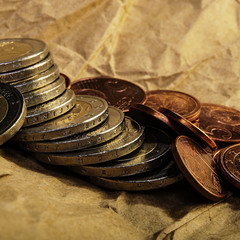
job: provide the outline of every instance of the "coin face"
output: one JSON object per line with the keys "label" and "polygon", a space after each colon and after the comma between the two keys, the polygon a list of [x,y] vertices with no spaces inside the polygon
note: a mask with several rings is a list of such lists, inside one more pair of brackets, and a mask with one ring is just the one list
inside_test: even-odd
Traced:
{"label": "coin face", "polygon": [[232,144],[240,142],[240,111],[224,106],[215,104],[211,104],[203,103],[201,106],[201,111],[199,119],[199,127],[209,135],[212,139],[218,143],[221,143]]}
{"label": "coin face", "polygon": [[224,183],[221,179],[216,165],[212,158],[203,148],[190,138],[185,136],[178,136],[176,141],[172,148],[174,157],[180,169],[189,182],[204,196],[209,199],[215,201],[219,200],[223,198],[227,195],[227,190]]}
{"label": "coin face", "polygon": [[124,111],[128,111],[129,107],[135,103],[143,103],[146,97],[144,91],[140,87],[135,84],[131,82],[119,79],[104,77],[97,77],[95,78],[81,79],[73,83],[71,88],[73,89],[76,94],[85,94],[85,93],[89,94],[93,93],[94,96],[96,96],[96,91],[85,91],[88,89],[93,89],[98,91],[104,94],[103,98],[107,100],[108,104],[116,107]]}
{"label": "coin face", "polygon": [[184,117],[190,121],[194,121],[195,120],[199,117],[200,111],[200,102],[194,97],[188,94],[182,92],[167,90],[155,90],[151,91],[147,91],[146,94],[146,100],[145,105],[146,105],[157,110],[160,108],[166,108],[171,110],[179,114]]}

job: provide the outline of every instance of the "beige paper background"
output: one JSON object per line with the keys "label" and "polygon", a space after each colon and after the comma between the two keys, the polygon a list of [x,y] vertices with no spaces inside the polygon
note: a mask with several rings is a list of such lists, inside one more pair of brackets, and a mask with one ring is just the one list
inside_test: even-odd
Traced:
{"label": "beige paper background", "polygon": [[[240,110],[240,33],[239,28],[240,10],[239,1],[233,0],[170,0],[110,0],[26,1],[10,1],[0,0],[0,38],[21,37],[33,37],[42,39],[47,43],[61,71],[69,76],[74,81],[83,77],[105,75],[125,79],[136,83],[145,90],[168,89],[183,91],[193,95],[203,102],[219,103]],[[0,148],[0,239],[162,239],[186,240],[195,239],[239,239],[240,215],[239,207],[240,203],[239,192],[235,190],[227,199],[216,203],[209,202],[201,196],[185,181],[167,188],[138,193],[104,190],[93,185],[61,168],[50,167],[37,162],[27,153],[22,152],[9,145]]]}

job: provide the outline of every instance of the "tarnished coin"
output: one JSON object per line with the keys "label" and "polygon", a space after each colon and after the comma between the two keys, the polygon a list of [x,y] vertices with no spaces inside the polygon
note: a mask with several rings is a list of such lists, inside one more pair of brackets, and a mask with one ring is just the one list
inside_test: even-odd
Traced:
{"label": "tarnished coin", "polygon": [[65,79],[61,76],[58,78],[53,82],[39,89],[24,93],[23,94],[26,104],[26,105],[28,108],[34,106],[35,106],[48,101],[58,96],[64,92],[66,88],[65,81]]}
{"label": "tarnished coin", "polygon": [[126,177],[112,178],[95,177],[91,176],[88,177],[89,181],[98,186],[102,187],[116,190],[131,191],[139,191],[155,189],[162,188],[173,184],[180,181],[183,177],[181,173],[176,165],[174,161],[169,161],[169,163],[164,167],[157,168],[149,172],[131,176]]}
{"label": "tarnished coin", "polygon": [[27,110],[27,115],[25,121],[23,125],[25,127],[34,125],[45,122],[60,116],[72,109],[75,105],[76,101],[75,93],[71,90],[67,89],[64,93],[57,97],[51,100],[39,105],[33,107],[29,107]]}
{"label": "tarnished coin", "polygon": [[1,73],[0,74],[0,81],[2,82],[9,83],[17,81],[28,78],[45,71],[50,68],[53,64],[53,59],[50,53],[49,53],[46,58],[35,64],[27,67],[12,71]]}
{"label": "tarnished coin", "polygon": [[201,106],[201,111],[199,119],[199,127],[209,135],[217,144],[226,145],[232,144],[240,142],[240,111],[224,106],[215,104],[211,104],[203,103]]}
{"label": "tarnished coin", "polygon": [[48,50],[46,44],[42,41],[38,39],[24,38],[11,38],[9,39],[1,39],[0,42],[0,72],[5,72],[12,71],[14,70],[23,68],[34,64],[40,61],[46,57],[48,53]]}
{"label": "tarnished coin", "polygon": [[56,64],[55,64],[45,71],[35,75],[29,78],[14,82],[10,83],[11,85],[15,87],[22,93],[29,92],[38,89],[47,85],[51,83],[56,80],[59,76],[59,70]]}
{"label": "tarnished coin", "polygon": [[[114,78],[102,77],[97,77],[94,78],[81,79],[73,83],[71,88],[73,89],[76,94],[84,94],[87,92],[87,94],[92,95],[91,91],[86,91],[88,89],[94,89],[104,94],[103,98],[107,100],[108,104],[116,107],[124,111],[128,111],[129,107],[135,103],[143,103],[146,97],[144,91],[137,85],[131,82],[119,79]],[[93,95],[96,96],[96,91],[93,91]]]}
{"label": "tarnished coin", "polygon": [[165,90],[155,90],[151,91],[147,91],[146,94],[146,100],[145,105],[146,105],[157,110],[160,108],[166,108],[179,114],[184,117],[190,121],[194,121],[195,120],[199,117],[200,111],[200,102],[194,97],[188,94],[181,92],[177,91]]}
{"label": "tarnished coin", "polygon": [[61,152],[72,151],[94,146],[95,145],[105,142],[115,137],[123,131],[125,126],[124,121],[124,115],[122,111],[114,107],[109,106],[108,111],[108,117],[103,123],[92,129],[88,131],[75,135],[65,138],[57,140],[36,142],[19,142],[20,147],[26,150],[34,152]]}
{"label": "tarnished coin", "polygon": [[65,137],[69,136],[86,131],[100,124],[107,118],[108,114],[108,107],[107,102],[103,99],[85,95],[87,96],[76,95],[76,105],[69,111],[63,115],[57,118],[38,125],[29,127],[23,128],[15,135],[14,139],[17,141],[40,141],[56,139]]}
{"label": "tarnished coin", "polygon": [[221,171],[229,182],[235,186],[236,188],[240,189],[240,144],[236,144],[231,146],[230,146],[223,151],[220,158],[220,167]]}
{"label": "tarnished coin", "polygon": [[50,154],[44,153],[36,153],[36,158],[40,161],[42,161],[50,164],[71,166],[86,165],[94,164],[104,162],[115,159],[128,154],[138,148],[142,143],[144,139],[144,129],[135,121],[127,117],[125,118],[126,123],[124,131],[114,139],[102,144],[87,149],[70,152],[64,153],[54,153]]}
{"label": "tarnished coin", "polygon": [[161,166],[166,165],[170,158],[171,144],[172,138],[162,131],[156,128],[146,127],[145,130],[145,138],[143,144],[137,149],[133,152],[120,158],[110,161],[103,163],[91,165],[81,166],[77,166],[71,167],[72,170],[81,174],[90,176],[109,177],[119,177],[132,175],[148,171]]}
{"label": "tarnished coin", "polygon": [[1,83],[0,84],[0,145],[1,145],[7,141],[15,135],[17,131],[21,128],[25,119],[26,113],[27,112],[26,107],[23,96],[22,95],[17,89],[7,84]]}
{"label": "tarnished coin", "polygon": [[178,136],[175,143],[172,147],[174,157],[180,169],[189,182],[204,196],[209,199],[213,201],[219,200],[223,198],[227,195],[227,191],[226,187],[224,183],[221,179],[215,162],[211,156],[198,144],[190,138],[186,136]]}
{"label": "tarnished coin", "polygon": [[[66,85],[67,90],[68,89],[71,89],[72,83],[69,77],[66,75],[62,73],[59,74],[63,77],[64,77]],[[84,95],[92,95],[90,94],[81,94]]]}

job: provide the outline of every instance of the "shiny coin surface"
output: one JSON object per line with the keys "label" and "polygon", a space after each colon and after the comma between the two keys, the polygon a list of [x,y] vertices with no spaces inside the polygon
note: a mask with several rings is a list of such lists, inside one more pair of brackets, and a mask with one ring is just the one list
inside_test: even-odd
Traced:
{"label": "shiny coin surface", "polygon": [[72,109],[75,105],[76,101],[76,97],[73,91],[69,89],[67,89],[64,93],[57,97],[49,101],[39,105],[33,107],[29,107],[27,110],[27,115],[25,121],[23,125],[25,127],[34,125],[45,122],[60,116]]}
{"label": "shiny coin surface", "polygon": [[15,135],[14,139],[17,141],[41,141],[61,138],[73,135],[82,132],[86,131],[98,125],[104,121],[108,116],[108,107],[107,102],[103,99],[95,97],[90,96],[86,96],[76,95],[76,105],[72,109],[62,116],[52,120],[35,126],[23,128]]}
{"label": "shiny coin surface", "polygon": [[174,157],[180,169],[189,182],[204,196],[209,199],[213,201],[219,200],[223,198],[227,195],[227,191],[226,187],[224,183],[221,179],[215,162],[211,156],[198,144],[194,141],[188,137],[184,136],[178,136],[175,143],[172,147]]}
{"label": "shiny coin surface", "polygon": [[0,83],[0,145],[1,145],[7,141],[15,135],[17,131],[21,128],[25,119],[26,113],[26,107],[23,96],[22,95],[18,90],[8,84]]}
{"label": "shiny coin surface", "polygon": [[[36,152],[61,152],[72,151],[94,146],[95,145],[105,142],[115,137],[123,131],[125,126],[124,121],[124,115],[122,111],[114,107],[109,106],[108,111],[108,117],[103,123],[92,129],[86,132],[61,139],[52,141],[30,142],[25,142],[19,143],[20,147],[26,150]],[[67,89],[71,92],[73,90]]]}
{"label": "shiny coin surface", "polygon": [[62,165],[67,165],[71,166],[96,164],[97,163],[104,162],[118,158],[131,152],[138,148],[142,144],[144,137],[144,129],[135,121],[131,119],[126,117],[125,122],[126,120],[126,125],[124,131],[114,139],[107,142],[99,145],[95,147],[88,148],[84,150],[80,150],[66,153],[57,153],[53,154],[41,153],[36,153],[36,158],[41,161],[51,164]]}
{"label": "shiny coin surface", "polygon": [[139,191],[155,189],[162,188],[173,184],[181,180],[183,177],[181,173],[176,165],[174,161],[169,161],[169,163],[164,167],[157,168],[149,172],[131,176],[126,177],[112,178],[92,177],[88,177],[89,181],[96,185],[102,187],[116,190],[133,191]]}
{"label": "shiny coin surface", "polygon": [[151,91],[147,91],[146,94],[146,100],[145,105],[146,105],[157,110],[162,107],[165,108],[169,109],[179,114],[184,117],[190,121],[194,121],[195,120],[199,117],[200,111],[200,102],[194,97],[188,94],[182,92],[167,90],[155,90]]}
{"label": "shiny coin surface", "polygon": [[201,106],[201,111],[199,119],[199,127],[204,131],[218,144],[223,144],[227,145],[236,143],[240,142],[240,111],[224,106],[215,104],[211,104],[203,103]]}
{"label": "shiny coin surface", "polygon": [[29,92],[38,89],[47,85],[51,83],[56,80],[59,76],[59,70],[57,66],[57,65],[53,64],[50,68],[45,71],[35,75],[35,76],[25,79],[15,82],[10,83],[11,85],[15,87],[22,93]]}
{"label": "shiny coin surface", "polygon": [[71,168],[74,171],[80,173],[84,175],[92,176],[107,177],[118,177],[127,176],[149,171],[162,165],[166,165],[170,158],[171,144],[172,138],[162,131],[156,128],[146,127],[145,130],[145,138],[143,143],[138,149],[131,153],[127,155],[109,162],[103,163],[87,166],[75,166]]}
{"label": "shiny coin surface", "polygon": [[[72,83],[69,77],[66,75],[62,73],[59,74],[63,77],[64,77],[66,85],[66,88],[71,89]],[[90,94],[81,94],[84,95],[92,95]]]}
{"label": "shiny coin surface", "polygon": [[53,59],[50,53],[49,53],[46,58],[35,64],[24,68],[12,71],[1,73],[0,74],[0,81],[2,82],[9,83],[17,81],[28,78],[45,71],[50,68],[53,64]]}
{"label": "shiny coin surface", "polygon": [[35,106],[48,101],[58,96],[64,92],[66,88],[65,81],[65,79],[61,76],[58,78],[53,82],[39,89],[24,93],[23,94],[26,104],[26,105],[28,108],[34,106]]}
{"label": "shiny coin surface", "polygon": [[48,50],[46,44],[42,41],[38,39],[24,38],[12,38],[10,39],[1,39],[0,42],[0,72],[5,72],[12,71],[14,70],[23,68],[34,64],[40,61],[46,57],[48,53]]}
{"label": "shiny coin surface", "polygon": [[146,97],[145,92],[137,85],[131,82],[119,79],[104,77],[97,77],[95,78],[81,79],[73,83],[71,88],[73,89],[76,94],[86,94],[92,95],[89,89],[93,89],[93,95],[96,96],[96,90],[101,93],[103,98],[107,100],[108,104],[116,107],[124,111],[128,111],[129,107],[135,103],[143,103]]}

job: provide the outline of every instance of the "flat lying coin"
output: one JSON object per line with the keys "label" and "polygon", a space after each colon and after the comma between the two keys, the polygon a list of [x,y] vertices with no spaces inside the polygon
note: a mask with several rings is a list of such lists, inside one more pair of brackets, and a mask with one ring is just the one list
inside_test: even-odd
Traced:
{"label": "flat lying coin", "polygon": [[36,153],[35,155],[38,160],[51,164],[71,166],[86,165],[94,164],[111,160],[118,158],[131,152],[138,148],[142,143],[144,139],[144,129],[136,122],[129,118],[125,118],[126,124],[124,131],[114,139],[100,145],[82,150],[65,153],[45,154],[47,153]]}
{"label": "flat lying coin", "polygon": [[118,178],[112,178],[92,177],[88,177],[88,180],[94,184],[101,187],[117,190],[130,191],[139,191],[156,189],[165,187],[173,184],[181,180],[183,177],[181,173],[176,165],[174,161],[170,161],[164,168],[160,167],[153,170],[149,172],[131,176]]}
{"label": "flat lying coin", "polygon": [[138,149],[131,153],[115,160],[104,163],[96,164],[88,166],[77,166],[71,167],[72,170],[81,174],[90,176],[107,177],[118,177],[127,176],[144,172],[146,172],[162,165],[166,164],[169,159],[169,153],[171,150],[171,138],[165,133],[160,130],[155,128],[147,127],[145,130],[145,138],[143,143]]}
{"label": "flat lying coin", "polygon": [[[124,121],[124,115],[122,111],[116,108],[109,106],[108,111],[109,116],[103,123],[92,129],[86,132],[61,139],[57,140],[36,142],[19,142],[20,147],[26,150],[34,152],[61,152],[72,151],[94,146],[95,145],[105,142],[115,137],[123,131],[125,126]],[[71,92],[73,90],[67,89]]]}
{"label": "flat lying coin", "polygon": [[17,131],[21,128],[25,119],[26,113],[27,112],[25,103],[22,94],[16,89],[8,84],[0,83],[0,137],[0,145],[1,145],[7,141],[15,135]]}
{"label": "flat lying coin", "polygon": [[105,100],[100,98],[90,96],[86,96],[76,95],[76,105],[72,109],[62,116],[52,120],[35,126],[23,128],[15,135],[14,139],[17,141],[38,141],[51,140],[65,137],[69,136],[86,131],[100,124],[107,118],[108,114],[108,106]]}
{"label": "flat lying coin", "polygon": [[40,61],[46,57],[48,53],[48,50],[46,44],[42,41],[38,39],[24,38],[13,38],[11,39],[1,39],[0,42],[0,72],[5,72],[12,71],[18,69],[19,69],[32,65]]}

